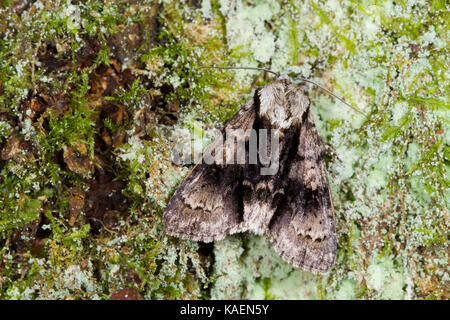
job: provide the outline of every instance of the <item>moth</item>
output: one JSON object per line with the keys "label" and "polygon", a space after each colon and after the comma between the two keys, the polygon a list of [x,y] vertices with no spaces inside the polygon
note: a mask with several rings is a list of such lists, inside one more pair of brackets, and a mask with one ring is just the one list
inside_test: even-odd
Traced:
{"label": "moth", "polygon": [[[198,163],[177,189],[173,195],[163,215],[163,224],[168,235],[196,241],[209,242],[220,240],[231,234],[248,231],[267,237],[275,251],[286,261],[295,267],[321,274],[327,273],[335,263],[337,242],[336,237],[334,213],[321,139],[316,129],[310,110],[310,103],[305,87],[298,86],[288,75],[282,75],[272,82],[257,89],[249,100],[224,127],[222,131],[237,129],[254,129],[254,133],[263,130],[276,130],[278,137],[278,148],[277,171],[273,175],[261,174],[261,170],[273,164],[261,161],[259,156],[252,164],[249,160],[250,153],[249,136],[244,137],[246,161],[240,164],[227,164],[226,159],[221,163]],[[229,150],[233,144],[222,136],[224,153],[229,156],[235,154],[236,150]],[[213,153],[217,145],[215,140],[204,153]],[[274,141],[272,136],[263,148],[270,148]],[[258,144],[262,143],[256,135]]]}

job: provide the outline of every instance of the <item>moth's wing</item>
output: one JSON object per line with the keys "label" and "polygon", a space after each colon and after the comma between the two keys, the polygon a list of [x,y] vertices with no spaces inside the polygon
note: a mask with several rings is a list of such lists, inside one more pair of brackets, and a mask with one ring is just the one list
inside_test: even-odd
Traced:
{"label": "moth's wing", "polygon": [[274,249],[287,261],[291,264],[302,269],[318,273],[326,273],[334,266],[336,252],[336,239],[334,213],[321,141],[314,124],[311,115],[308,110],[308,115],[302,123],[299,136],[297,152],[292,156],[288,176],[288,184],[286,188],[285,197],[281,202],[271,221],[267,232]]}
{"label": "moth's wing", "polygon": [[[243,210],[242,191],[242,165],[233,164],[227,165],[201,163],[194,168],[192,172],[180,185],[172,197],[163,215],[163,222],[166,232],[170,235],[197,241],[209,242],[222,239],[238,226],[242,219]],[[255,113],[254,98],[251,98],[224,127],[223,132],[230,129],[245,129],[252,128],[255,120]],[[208,153],[216,148],[224,145],[220,139],[216,139],[207,149],[204,153]],[[225,155],[228,150],[224,150]]]}

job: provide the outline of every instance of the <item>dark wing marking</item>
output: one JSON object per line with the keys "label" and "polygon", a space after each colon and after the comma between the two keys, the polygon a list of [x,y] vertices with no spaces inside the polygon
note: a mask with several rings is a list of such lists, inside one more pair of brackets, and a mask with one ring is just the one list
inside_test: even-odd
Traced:
{"label": "dark wing marking", "polygon": [[291,264],[302,269],[318,273],[327,273],[335,263],[336,249],[336,239],[334,215],[326,168],[322,153],[321,140],[317,132],[308,109],[308,114],[301,126],[296,153],[291,161],[287,177],[288,183],[285,194],[285,198],[281,200],[270,224],[267,233],[275,250],[284,259]]}
{"label": "dark wing marking", "polygon": [[[245,168],[243,175],[243,189],[244,193],[243,200],[244,204],[243,221],[237,231],[249,231],[259,235],[265,234],[273,215],[277,208],[279,200],[284,194],[286,185],[283,175],[286,170],[286,165],[289,165],[288,161],[288,153],[293,141],[293,135],[298,135],[298,130],[293,129],[290,124],[283,128],[279,126],[292,120],[287,110],[288,99],[289,95],[286,93],[290,90],[283,81],[275,81],[268,84],[257,92],[255,96],[255,105],[258,116],[255,122],[254,128],[257,135],[258,144],[258,148],[257,152],[259,161],[255,164],[248,164]],[[273,138],[272,134],[278,135],[278,150],[272,150]],[[259,136],[262,130],[267,130],[264,145],[260,139],[264,137]],[[263,174],[263,170],[270,168],[276,169],[271,173]],[[292,94],[296,95],[301,92],[295,87]],[[272,152],[278,153],[278,157],[272,158]],[[266,161],[261,161],[262,157],[266,158]],[[267,163],[268,158],[271,160]],[[262,148],[265,145],[266,149]]]}
{"label": "dark wing marking", "polygon": [[[163,215],[163,224],[167,233],[172,236],[199,241],[209,242],[222,239],[240,224],[242,220],[242,174],[243,166],[235,164],[227,165],[201,163],[193,169],[192,173],[182,182],[172,197]],[[253,97],[237,113],[225,126],[223,131],[230,129],[247,129],[252,128],[256,117]],[[215,140],[207,149],[206,154],[221,144],[221,140]]]}

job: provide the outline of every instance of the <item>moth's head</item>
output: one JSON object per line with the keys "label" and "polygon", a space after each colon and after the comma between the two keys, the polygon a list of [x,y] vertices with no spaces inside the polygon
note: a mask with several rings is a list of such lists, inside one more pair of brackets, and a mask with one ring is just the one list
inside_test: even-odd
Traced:
{"label": "moth's head", "polygon": [[284,74],[279,76],[276,80],[264,86],[259,92],[260,103],[259,108],[259,116],[269,120],[273,128],[286,129],[301,122],[305,113],[308,109],[310,102],[304,91],[297,85],[293,81],[289,76]]}
{"label": "moth's head", "polygon": [[278,76],[276,80],[286,80],[290,82],[292,82],[292,78],[290,77],[286,74],[282,74]]}
{"label": "moth's head", "polygon": [[[309,100],[307,97],[299,87],[294,85],[294,81],[286,74],[281,74],[264,68],[250,67],[221,67],[209,66],[207,67],[199,67],[202,68],[227,69],[246,69],[263,71],[271,73],[277,76],[277,80],[272,83],[267,85],[260,91],[260,96],[262,91],[266,91],[267,96],[266,98],[270,100],[270,87],[275,83],[284,83],[285,87],[295,86],[294,90],[288,89],[285,95],[295,94],[299,100],[298,108],[294,107],[295,103],[283,106],[279,105],[277,109],[291,109],[292,121],[288,121],[286,117],[287,113],[271,114],[270,110],[274,111],[269,105],[263,106],[260,110],[260,117],[269,117],[274,125],[283,127],[294,122],[301,121],[302,115],[308,110],[309,104]],[[314,81],[304,78],[295,78],[298,80],[312,84],[321,89],[356,111],[362,114],[367,118],[365,114],[349,104],[330,91]]]}

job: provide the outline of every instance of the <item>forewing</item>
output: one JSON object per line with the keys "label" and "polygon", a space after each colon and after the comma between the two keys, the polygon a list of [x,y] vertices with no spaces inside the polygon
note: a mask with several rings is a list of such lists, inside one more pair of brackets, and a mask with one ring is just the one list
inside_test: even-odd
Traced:
{"label": "forewing", "polygon": [[323,154],[321,141],[309,112],[301,126],[297,151],[291,160],[289,172],[287,177],[288,181],[284,198],[277,209],[269,226],[268,235],[275,250],[287,261],[291,264],[302,269],[318,273],[327,273],[335,263],[336,249],[336,241],[334,213]]}
{"label": "forewing", "polygon": [[[180,185],[172,197],[163,215],[163,222],[166,232],[170,235],[197,241],[209,242],[222,239],[240,224],[242,220],[243,209],[242,192],[242,165],[232,164],[226,165],[201,163],[194,167],[192,172]],[[243,129],[252,128],[255,118],[255,109],[252,97],[224,127],[223,132],[229,129]],[[205,154],[212,149],[217,148],[219,144],[223,145],[221,140],[217,139],[206,149]]]}

